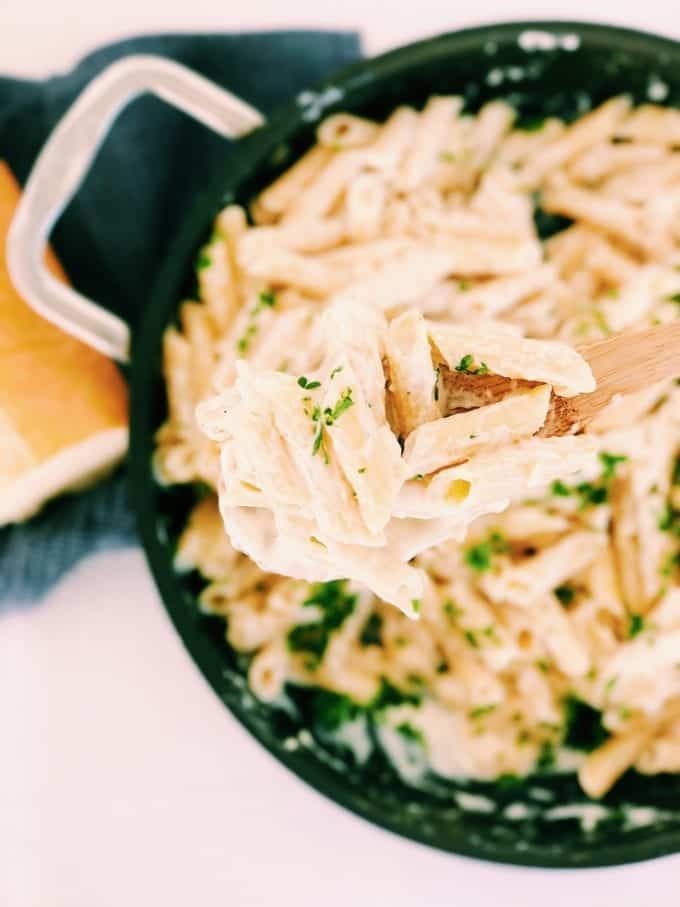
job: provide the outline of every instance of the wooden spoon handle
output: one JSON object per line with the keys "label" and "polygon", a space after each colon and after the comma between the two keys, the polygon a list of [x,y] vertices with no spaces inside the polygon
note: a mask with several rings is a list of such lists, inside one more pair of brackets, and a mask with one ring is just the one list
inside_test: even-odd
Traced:
{"label": "wooden spoon handle", "polygon": [[645,388],[665,379],[680,376],[680,321],[641,331],[620,334],[579,348],[580,352],[589,363],[597,383],[596,389],[591,393],[569,398],[553,397],[547,420],[540,434],[546,436],[575,433],[585,430],[589,424],[615,396],[628,394]]}

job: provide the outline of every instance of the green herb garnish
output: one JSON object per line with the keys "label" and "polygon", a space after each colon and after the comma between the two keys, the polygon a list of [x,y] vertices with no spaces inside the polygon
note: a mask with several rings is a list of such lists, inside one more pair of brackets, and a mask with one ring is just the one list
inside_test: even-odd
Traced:
{"label": "green herb garnish", "polygon": [[564,744],[572,748],[588,751],[594,750],[606,740],[609,734],[602,724],[600,712],[575,697],[568,696],[564,701],[565,716],[565,727]]}
{"label": "green herb garnish", "polygon": [[561,480],[557,480],[552,483],[551,490],[552,494],[556,496],[566,497],[570,495],[571,491],[569,487],[564,484]]}
{"label": "green herb garnish", "polygon": [[321,383],[318,381],[309,381],[305,376],[301,376],[297,379],[297,383],[301,388],[310,390],[315,389],[321,386]]}
{"label": "green herb garnish", "polygon": [[461,359],[455,369],[458,372],[473,375],[483,375],[488,374],[489,369],[485,362],[481,362],[478,366],[474,367],[474,358],[473,354],[466,354]]}
{"label": "green herb garnish", "polygon": [[602,480],[605,482],[609,482],[614,478],[616,471],[618,465],[628,460],[627,455],[618,455],[605,452],[599,452],[599,459],[603,466]]}
{"label": "green herb garnish", "polygon": [[261,291],[258,298],[260,307],[266,307],[273,308],[276,303],[276,295],[271,291]]}
{"label": "green herb garnish", "polygon": [[209,255],[205,252],[201,252],[198,257],[196,261],[196,270],[199,271],[203,270],[211,266],[212,261]]}
{"label": "green herb garnish", "polygon": [[563,606],[569,606],[573,601],[576,594],[576,590],[568,584],[564,584],[557,587],[552,591]]}
{"label": "green herb garnish", "polygon": [[243,335],[237,340],[236,347],[239,353],[245,353],[249,348],[250,340],[258,331],[257,319],[260,312],[263,308],[274,306],[276,301],[275,293],[268,291],[262,291],[258,297],[258,301],[249,314],[248,321]]}
{"label": "green herb garnish", "polygon": [[645,628],[645,621],[643,615],[637,613],[629,614],[628,635],[629,638],[634,638],[642,632]]}
{"label": "green herb garnish", "polygon": [[465,549],[464,556],[465,563],[472,569],[477,572],[482,573],[490,569],[492,565],[492,560],[494,555],[506,553],[508,550],[508,546],[507,542],[500,533],[494,531],[487,540]]}
{"label": "green herb garnish", "polygon": [[474,720],[478,719],[491,713],[497,708],[497,704],[493,703],[471,709],[468,713],[468,717]]}
{"label": "green herb garnish", "polygon": [[606,503],[609,499],[609,487],[616,473],[618,465],[627,460],[628,456],[599,452],[599,458],[603,468],[600,479],[595,482],[583,482],[573,487],[568,486],[560,480],[554,481],[551,486],[552,495],[565,497],[573,496],[580,498],[580,506],[582,510],[592,506],[598,506]]}
{"label": "green herb garnish", "polygon": [[450,621],[454,622],[464,614],[464,610],[457,606],[453,600],[448,599],[442,603],[442,611]]}
{"label": "green herb garnish", "polygon": [[403,722],[394,728],[400,735],[410,742],[416,743],[422,746],[425,746],[425,741],[422,732],[417,729],[411,724],[408,722]]}
{"label": "green herb garnish", "polygon": [[317,689],[313,698],[312,706],[315,722],[323,728],[330,731],[335,730],[344,724],[355,719],[364,712],[364,708],[345,695],[322,689]]}
{"label": "green herb garnish", "polygon": [[536,763],[536,769],[538,770],[547,771],[554,767],[556,760],[554,744],[549,741],[543,741]]}
{"label": "green herb garnish", "polygon": [[339,399],[333,408],[324,408],[324,421],[327,426],[331,425],[348,409],[354,404],[352,397],[352,388],[348,387],[342,391]]}
{"label": "green herb garnish", "polygon": [[310,595],[303,603],[303,607],[317,607],[321,612],[321,618],[316,622],[297,625],[288,632],[287,643],[290,651],[307,653],[311,656],[308,663],[309,668],[314,669],[321,663],[332,633],[339,628],[354,610],[357,599],[356,595],[345,593],[346,581],[338,580],[313,586]]}
{"label": "green herb garnish", "polygon": [[670,553],[664,560],[660,568],[660,572],[662,576],[671,576],[680,566],[680,552],[676,552],[674,553]]}
{"label": "green herb garnish", "polygon": [[373,612],[368,618],[360,634],[359,641],[362,646],[382,646],[382,635],[383,619],[377,612]]}
{"label": "green herb garnish", "polygon": [[479,643],[476,634],[473,630],[468,629],[463,631],[463,635],[466,640],[471,647],[475,648],[479,648]]}
{"label": "green herb garnish", "polygon": [[678,456],[674,463],[673,471],[671,480],[673,485],[680,485],[680,456]]}

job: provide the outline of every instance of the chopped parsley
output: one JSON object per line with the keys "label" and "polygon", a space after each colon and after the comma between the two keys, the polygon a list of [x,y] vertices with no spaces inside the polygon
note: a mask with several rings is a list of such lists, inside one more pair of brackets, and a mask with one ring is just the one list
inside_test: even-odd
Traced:
{"label": "chopped parsley", "polygon": [[276,297],[273,291],[262,291],[259,295],[258,304],[260,308],[266,307],[273,308],[276,303]]}
{"label": "chopped parsley", "polygon": [[611,454],[606,452],[599,452],[599,459],[603,466],[602,479],[605,482],[609,482],[614,478],[618,464],[628,461],[628,457],[624,455]]}
{"label": "chopped parsley", "polygon": [[487,715],[493,712],[497,708],[497,704],[492,703],[485,705],[479,706],[470,710],[468,713],[468,717],[474,720],[478,719]]}
{"label": "chopped parsley", "polygon": [[420,614],[422,608],[422,604],[421,600],[417,599],[412,599],[411,603],[412,609],[415,614]]}
{"label": "chopped parsley", "polygon": [[604,485],[585,482],[576,486],[574,490],[577,495],[581,498],[581,509],[586,509],[592,506],[597,506],[607,503],[609,496],[609,489]]}
{"label": "chopped parsley", "polygon": [[212,261],[209,255],[203,250],[199,255],[196,261],[196,270],[199,271],[204,270],[211,266]]}
{"label": "chopped parsley", "polygon": [[316,607],[322,612],[318,621],[294,626],[288,634],[287,643],[289,651],[306,653],[309,657],[306,666],[313,671],[321,663],[332,633],[341,627],[354,610],[357,600],[356,596],[345,592],[346,580],[337,580],[313,586],[310,595],[303,603],[303,607]]}
{"label": "chopped parsley", "polygon": [[248,322],[243,334],[236,342],[236,348],[239,353],[244,354],[248,351],[250,344],[250,340],[254,337],[258,330],[258,326],[257,321],[259,313],[265,308],[273,308],[276,303],[276,295],[271,291],[261,291],[258,297],[258,301],[250,312],[248,318]]}
{"label": "chopped parsley", "polygon": [[[314,436],[312,447],[312,456],[321,452],[325,463],[329,464],[329,457],[325,442],[324,427],[333,425],[342,414],[354,404],[352,397],[352,388],[348,387],[342,391],[340,397],[333,408],[327,407],[323,410],[323,416],[319,407],[315,406],[311,413],[311,419],[317,426]],[[300,386],[308,389],[316,387],[319,382],[308,382],[304,375],[297,381]],[[304,379],[304,384],[299,384]]]}
{"label": "chopped parsley", "polygon": [[352,388],[348,387],[342,391],[340,397],[332,409],[328,407],[324,409],[324,420],[326,425],[330,426],[348,409],[354,404],[352,397]]}
{"label": "chopped parsley", "polygon": [[629,614],[628,633],[628,637],[632,639],[639,635],[645,628],[645,621],[643,615],[636,613]]}
{"label": "chopped parsley", "polygon": [[[381,711],[392,706],[409,705],[418,705],[421,700],[420,695],[403,691],[392,685],[387,679],[383,677],[378,690],[373,699],[365,703],[357,702],[347,695],[319,688],[309,690],[310,723],[323,731],[334,731],[348,722],[361,718],[374,719],[379,717]],[[405,737],[409,737],[409,731],[400,731]],[[414,735],[418,734],[418,730],[414,728]],[[411,739],[416,740],[415,735]]]}
{"label": "chopped parsley", "polygon": [[337,366],[331,372],[329,377],[329,381],[333,380],[335,376],[339,373],[343,371],[343,366]]}
{"label": "chopped parsley", "polygon": [[554,496],[564,497],[573,496],[580,499],[580,509],[584,510],[590,507],[598,506],[607,503],[609,499],[609,487],[616,474],[618,465],[628,460],[628,456],[604,452],[599,452],[599,459],[603,468],[600,478],[594,482],[582,482],[575,486],[569,486],[560,480],[554,481],[551,486],[551,491]]}
{"label": "chopped parsley", "polygon": [[360,634],[359,641],[362,646],[382,646],[382,637],[383,619],[377,612],[373,612],[368,618]]}
{"label": "chopped parsley", "polygon": [[460,617],[464,614],[463,609],[456,605],[454,601],[450,599],[448,599],[442,603],[442,611],[451,622],[455,622]]}
{"label": "chopped parsley", "polygon": [[468,567],[479,573],[485,572],[491,568],[494,555],[506,553],[508,550],[508,543],[500,533],[494,531],[486,541],[474,545],[465,549],[464,556],[464,560]]}
{"label": "chopped parsley", "polygon": [[417,729],[409,722],[403,722],[396,726],[395,730],[403,737],[410,742],[416,743],[422,746],[425,746],[425,741],[422,732]]}
{"label": "chopped parsley", "polygon": [[462,357],[457,366],[455,366],[455,371],[466,374],[475,375],[483,375],[488,374],[489,370],[486,363],[482,362],[477,366],[474,365],[475,361],[473,354],[467,354]]}
{"label": "chopped parsley", "polygon": [[357,718],[363,711],[362,707],[348,696],[323,689],[316,689],[312,704],[315,722],[323,728],[330,731],[335,730],[344,724]]}
{"label": "chopped parsley", "polygon": [[312,457],[320,451],[326,465],[330,462],[328,452],[326,448],[322,422],[320,420],[320,411],[318,407],[315,407],[312,416],[313,421],[318,423],[316,432],[315,433],[312,446]]}
{"label": "chopped parsley", "polygon": [[605,741],[609,735],[601,720],[601,713],[575,697],[569,696],[564,701],[565,726],[564,743],[569,747],[589,752],[595,749]]}
{"label": "chopped parsley", "polygon": [[479,648],[479,643],[475,631],[468,629],[463,631],[463,635],[466,640],[471,647],[475,648]]}
{"label": "chopped parsley", "polygon": [[480,637],[481,637],[496,645],[500,645],[500,641],[493,625],[486,626],[488,627],[473,629],[463,629],[463,636],[470,646],[477,649],[481,647]]}
{"label": "chopped parsley", "polygon": [[659,519],[658,526],[661,531],[669,532],[680,537],[680,512],[674,508],[667,502]]}
{"label": "chopped parsley", "polygon": [[380,688],[371,703],[370,708],[377,711],[387,708],[406,704],[415,705],[419,705],[422,697],[419,693],[403,691],[391,684],[388,679],[382,676]]}
{"label": "chopped parsley", "polygon": [[671,480],[673,485],[680,485],[680,456],[678,456],[675,461]]}
{"label": "chopped parsley", "polygon": [[309,381],[305,376],[301,376],[297,379],[297,383],[301,388],[311,390],[315,389],[321,386],[321,382],[317,381]]}
{"label": "chopped parsley", "polygon": [[357,470],[359,474],[365,474],[367,470],[367,468],[366,467],[362,467]]}
{"label": "chopped parsley", "polygon": [[570,488],[564,484],[561,480],[557,480],[552,483],[551,490],[552,494],[556,496],[560,496],[565,497],[569,496],[571,492]]}
{"label": "chopped parsley", "polygon": [[520,120],[516,127],[519,130],[526,132],[536,132],[542,130],[546,123],[546,118],[542,116],[528,116]]}
{"label": "chopped parsley", "polygon": [[680,293],[677,293],[670,295],[667,297],[667,301],[680,305]]}
{"label": "chopped parsley", "polygon": [[545,740],[542,744],[536,763],[536,770],[548,771],[555,766],[556,759],[554,743]]}
{"label": "chopped parsley", "polygon": [[553,592],[562,605],[566,607],[570,605],[574,600],[577,591],[569,584],[562,584],[554,589]]}
{"label": "chopped parsley", "polygon": [[680,566],[680,552],[673,553],[670,553],[664,560],[661,566],[660,571],[661,575],[666,576],[671,576]]}

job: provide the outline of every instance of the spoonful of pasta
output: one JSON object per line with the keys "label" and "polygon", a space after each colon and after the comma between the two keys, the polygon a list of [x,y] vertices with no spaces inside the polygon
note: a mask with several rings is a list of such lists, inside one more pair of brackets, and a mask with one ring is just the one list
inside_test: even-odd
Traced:
{"label": "spoonful of pasta", "polygon": [[220,510],[230,541],[266,571],[315,582],[351,577],[415,618],[428,591],[428,576],[412,559],[426,550],[451,538],[461,540],[473,519],[505,510],[514,501],[544,492],[554,481],[588,481],[600,471],[598,437],[584,433],[592,419],[614,398],[680,373],[680,323],[615,337],[576,350],[564,343],[524,338],[511,326],[490,321],[469,325],[430,321],[414,308],[390,316],[381,310],[346,298],[328,307],[323,317],[318,367],[305,376],[263,370],[244,360],[238,361],[235,383],[198,407],[198,425],[220,447]]}

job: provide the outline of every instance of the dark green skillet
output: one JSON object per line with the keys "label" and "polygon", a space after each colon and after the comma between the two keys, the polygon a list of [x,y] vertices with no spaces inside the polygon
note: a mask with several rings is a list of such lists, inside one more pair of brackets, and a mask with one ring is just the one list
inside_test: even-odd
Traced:
{"label": "dark green skillet", "polygon": [[[434,784],[424,793],[406,787],[379,755],[360,768],[318,741],[293,749],[283,743],[312,720],[303,702],[296,718],[258,702],[247,692],[240,660],[225,642],[223,622],[200,615],[195,601],[202,584],[197,576],[181,577],[172,569],[175,542],[197,493],[192,487],[165,489],[155,483],[151,467],[154,434],[164,417],[166,405],[160,366],[161,336],[175,317],[178,302],[193,290],[193,267],[198,250],[209,234],[214,216],[227,201],[245,204],[311,144],[318,118],[342,109],[381,119],[402,102],[420,106],[432,94],[462,94],[472,110],[490,98],[504,98],[517,107],[524,122],[551,115],[572,119],[612,95],[628,92],[638,101],[652,100],[680,106],[680,44],[657,36],[611,27],[573,23],[526,22],[469,29],[405,47],[346,69],[281,109],[266,125],[240,140],[228,163],[196,204],[170,248],[139,330],[132,340],[132,437],[130,475],[132,497],[149,563],[170,616],[194,660],[229,709],[272,754],[319,791],[372,822],[401,835],[441,849],[488,860],[532,866],[585,867],[627,863],[680,851],[680,776],[644,777],[628,772],[594,813],[572,775],[544,774],[521,782]],[[469,801],[483,809],[463,809],[455,795],[460,792],[477,794],[486,799]],[[120,342],[115,324],[107,324],[113,345]],[[560,223],[542,225],[554,231]]]}

